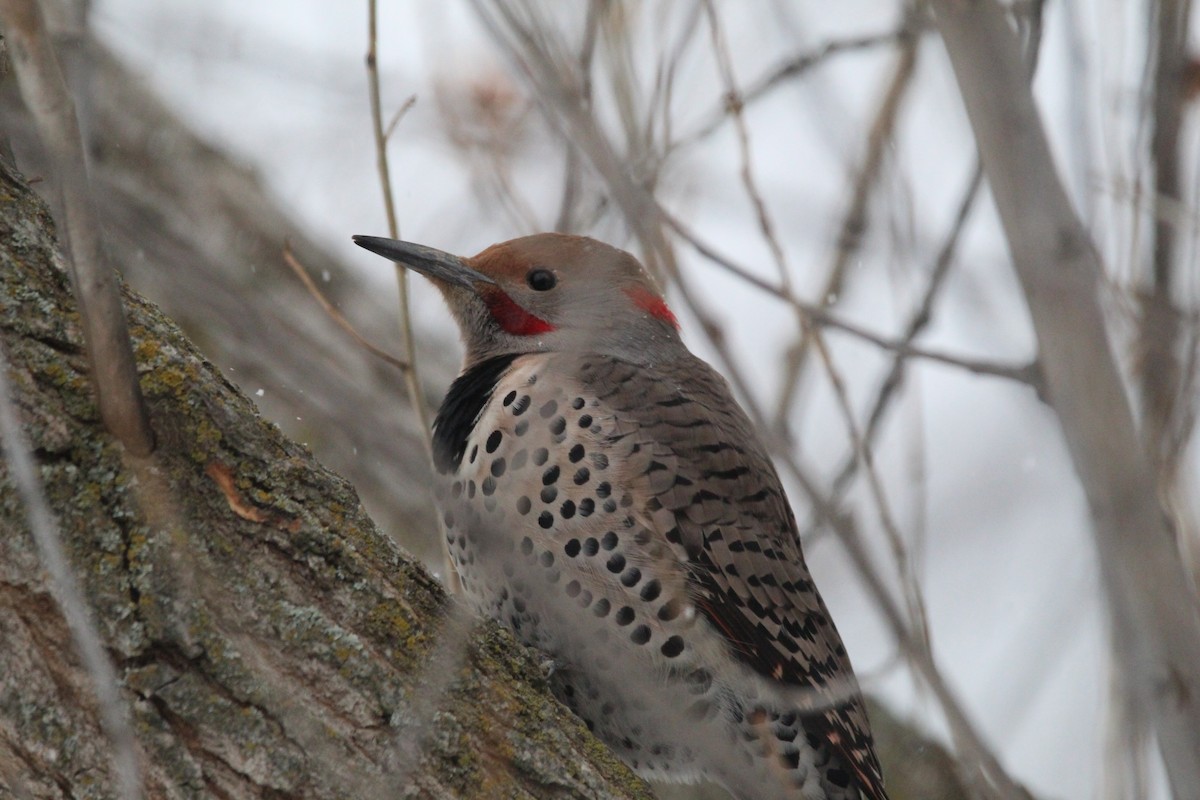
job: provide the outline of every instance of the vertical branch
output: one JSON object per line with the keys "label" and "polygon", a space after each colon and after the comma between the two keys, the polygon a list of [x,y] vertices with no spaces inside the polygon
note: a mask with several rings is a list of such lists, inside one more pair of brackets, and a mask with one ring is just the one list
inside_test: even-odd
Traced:
{"label": "vertical branch", "polygon": [[31,113],[57,182],[59,231],[64,236],[71,279],[85,334],[89,364],[100,413],[107,429],[135,456],[146,456],[154,450],[154,436],[140,387],[116,276],[109,260],[89,186],[86,162],[75,110],[56,59],[37,0],[1,0],[0,17],[23,100]]}
{"label": "vertical branch", "polygon": [[[366,60],[370,103],[378,172],[390,238],[399,238],[399,228],[392,190],[387,150],[388,137],[394,124],[384,127],[377,57],[378,25],[377,0],[368,0],[368,45]],[[397,263],[395,267],[399,297],[400,325],[407,368],[404,372],[409,398],[417,417],[421,439],[428,460],[432,464],[432,450],[429,415],[421,388],[410,309],[407,270]],[[445,585],[451,594],[458,594],[459,582],[440,523],[438,536],[442,553]]]}
{"label": "vertical branch", "polygon": [[1111,347],[1097,292],[1102,269],[1097,252],[1072,207],[1061,183],[1032,95],[1025,66],[1002,6],[993,0],[934,0],[932,4],[964,101],[1020,283],[1024,290],[1039,346],[1048,393],[1088,501],[1113,627],[1113,643],[1135,694],[1133,701],[1144,705],[1152,722],[1174,796],[1200,797],[1200,623],[1200,610],[1157,495],[1157,485],[1141,443]]}
{"label": "vertical branch", "polygon": [[57,525],[47,505],[37,477],[37,473],[24,432],[18,420],[9,381],[9,366],[5,354],[0,351],[0,449],[9,468],[10,479],[15,483],[25,506],[28,523],[41,563],[49,575],[52,593],[70,629],[75,647],[92,681],[100,709],[102,725],[112,745],[114,764],[120,799],[139,800],[143,795],[134,734],[128,710],[121,696],[117,676],[62,545]]}
{"label": "vertical branch", "polygon": [[1137,342],[1141,404],[1147,450],[1160,469],[1167,473],[1172,467],[1164,461],[1169,458],[1171,421],[1180,390],[1180,370],[1176,350],[1179,338],[1179,318],[1172,297],[1177,258],[1175,228],[1181,195],[1180,178],[1180,135],[1185,97],[1184,73],[1191,0],[1157,0],[1151,8],[1151,26],[1153,65],[1148,71],[1152,73],[1151,157],[1154,186],[1154,211],[1152,261],[1145,290],[1139,297],[1141,316]]}

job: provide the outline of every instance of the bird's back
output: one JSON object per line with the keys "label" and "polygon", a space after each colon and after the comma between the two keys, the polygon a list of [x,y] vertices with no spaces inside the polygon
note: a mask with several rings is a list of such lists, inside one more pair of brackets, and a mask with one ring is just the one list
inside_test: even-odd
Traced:
{"label": "bird's back", "polygon": [[803,561],[794,519],[770,459],[720,376],[691,355],[656,364],[641,364],[597,354],[547,353],[494,358],[474,365],[457,380],[439,414],[434,437],[444,480],[440,496],[452,548],[467,593],[478,605],[557,661],[554,683],[559,694],[612,747],[643,774],[685,780],[705,773],[742,797],[885,798],[860,696],[843,645]]}

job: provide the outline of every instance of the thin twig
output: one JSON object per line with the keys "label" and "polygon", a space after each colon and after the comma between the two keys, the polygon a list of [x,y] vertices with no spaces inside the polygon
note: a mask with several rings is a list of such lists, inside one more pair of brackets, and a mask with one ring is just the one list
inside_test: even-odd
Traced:
{"label": "thin twig", "polygon": [[[755,102],[780,86],[822,64],[837,55],[856,52],[894,43],[901,38],[916,32],[908,26],[912,18],[906,18],[904,25],[897,30],[854,38],[832,40],[818,46],[812,50],[790,58],[777,65],[757,80],[751,83],[740,95],[740,104],[742,108]],[[728,103],[724,103],[718,108],[713,110],[696,128],[682,136],[675,144],[680,147],[689,146],[709,137],[728,121],[733,110]]]}
{"label": "thin twig", "polygon": [[117,675],[63,547],[58,526],[46,503],[23,427],[17,417],[9,376],[10,368],[5,354],[0,349],[0,448],[9,467],[9,476],[16,484],[25,506],[26,518],[43,566],[49,574],[51,592],[69,627],[75,647],[91,680],[100,709],[101,723],[113,749],[113,759],[119,795],[124,800],[139,800],[143,794],[135,738],[128,707],[121,695]]}
{"label": "thin twig", "polygon": [[659,211],[663,222],[709,261],[742,279],[748,284],[791,305],[803,314],[808,323],[840,331],[904,358],[920,358],[960,368],[975,374],[1004,378],[1028,385],[1041,393],[1041,382],[1037,364],[1011,365],[953,355],[915,346],[904,340],[887,338],[842,319],[820,306],[806,302],[788,294],[781,288],[762,279],[702,241],[676,218],[660,207]]}
{"label": "thin twig", "polygon": [[92,195],[77,116],[62,75],[37,0],[1,0],[0,17],[22,98],[31,114],[57,182],[59,230],[66,240],[66,260],[83,325],[90,370],[101,416],[107,429],[135,456],[146,456],[154,450],[154,435],[140,387],[116,274],[109,260]]}
{"label": "thin twig", "polygon": [[[370,105],[379,179],[390,236],[396,240],[400,235],[392,189],[387,150],[387,143],[391,130],[384,130],[380,84],[377,60],[378,26],[377,0],[368,0],[368,45],[366,59]],[[430,465],[433,457],[429,414],[421,387],[410,308],[407,270],[401,264],[395,264],[399,299],[400,326],[407,369],[403,372],[410,402],[417,416],[423,446]],[[440,530],[440,515],[434,515],[439,521],[439,545],[442,553],[445,585],[451,594],[458,594],[460,587],[459,581],[444,534]]]}
{"label": "thin twig", "polygon": [[[868,225],[868,205],[871,194],[878,181],[903,99],[906,95],[915,73],[919,39],[911,31],[911,23],[906,21],[900,31],[898,60],[868,134],[866,152],[851,189],[851,196],[841,223],[833,259],[826,274],[825,283],[819,294],[822,304],[833,305],[840,300],[849,269],[862,245]],[[809,342],[803,332],[787,356],[775,413],[775,428],[786,431],[786,421],[804,372]],[[905,14],[906,20],[921,12],[912,6]]]}
{"label": "thin twig", "polygon": [[394,114],[386,127],[384,134],[385,141],[390,139],[391,136],[400,122],[407,114],[415,104],[418,97],[414,94],[409,96]]}
{"label": "thin twig", "polygon": [[743,113],[744,101],[738,89],[733,71],[732,60],[712,0],[705,0],[704,7],[709,22],[712,44],[737,137],[741,180],[755,213],[761,234],[771,253],[777,269],[784,293],[792,294],[790,274],[782,247],[777,239],[768,209],[754,178],[749,131]]}
{"label": "thin twig", "polygon": [[833,390],[836,402],[845,422],[852,447],[865,471],[870,492],[875,503],[884,532],[890,546],[907,605],[908,617],[915,629],[912,633],[918,643],[931,655],[931,645],[924,599],[902,535],[896,522],[874,463],[874,458],[858,425],[845,383],[819,330],[812,330],[811,338]]}
{"label": "thin twig", "polygon": [[[931,321],[933,305],[952,264],[965,224],[978,196],[982,183],[982,167],[977,161],[959,204],[955,218],[938,254],[921,302],[907,325],[900,343],[909,346]],[[897,350],[892,350],[893,358],[890,370],[880,385],[863,434],[866,446],[871,448],[882,428],[882,421],[891,402],[902,383],[909,356]],[[855,473],[858,462],[857,453],[851,452],[834,479],[831,490],[832,497],[839,501]],[[1037,377],[1036,363],[1025,368],[1032,376]],[[1040,386],[1034,385],[1040,391]]]}
{"label": "thin twig", "polygon": [[407,363],[375,345],[361,335],[329,300],[311,278],[306,270],[293,255],[289,243],[285,242],[282,252],[283,260],[301,281],[329,317],[361,346],[371,354],[402,371],[407,371],[409,367]]}

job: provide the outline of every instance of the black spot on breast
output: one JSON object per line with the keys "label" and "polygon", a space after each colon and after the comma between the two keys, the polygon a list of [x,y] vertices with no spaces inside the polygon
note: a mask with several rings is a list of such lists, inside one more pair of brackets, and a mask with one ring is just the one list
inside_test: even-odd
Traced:
{"label": "black spot on breast", "polygon": [[544,529],[549,529],[553,524],[553,515],[547,511],[543,511],[538,518],[539,525]]}
{"label": "black spot on breast", "polygon": [[684,643],[682,638],[677,635],[673,635],[664,642],[660,649],[663,655],[668,658],[673,658],[679,655],[684,650]]}
{"label": "black spot on breast", "polygon": [[630,633],[630,638],[635,644],[642,645],[646,644],[649,641],[651,634],[650,628],[645,625],[639,625]]}
{"label": "black spot on breast", "polygon": [[484,407],[490,399],[500,378],[510,367],[517,354],[509,354],[488,359],[472,366],[453,382],[437,413],[433,426],[433,448],[435,467],[443,474],[456,470],[461,463],[468,440]]}
{"label": "black spot on breast", "polygon": [[527,514],[531,508],[531,500],[526,496],[520,496],[516,503],[516,507],[519,513],[523,515]]}
{"label": "black spot on breast", "polygon": [[550,425],[550,432],[556,436],[563,434],[566,427],[566,419],[560,416],[555,418]]}
{"label": "black spot on breast", "polygon": [[590,498],[583,498],[578,505],[578,511],[581,517],[588,517],[594,512],[595,506],[594,501]]}
{"label": "black spot on breast", "polygon": [[564,552],[568,557],[573,558],[579,554],[581,547],[579,540],[575,538],[572,538],[565,543],[564,548]]}
{"label": "black spot on breast", "polygon": [[585,451],[582,444],[575,444],[569,452],[568,456],[571,463],[577,463],[584,457]]}
{"label": "black spot on breast", "polygon": [[499,446],[502,440],[502,433],[498,430],[494,430],[489,436],[486,442],[485,449],[488,454],[494,453]]}
{"label": "black spot on breast", "polygon": [[559,466],[555,465],[549,468],[543,473],[542,480],[544,485],[550,485],[554,483],[558,480],[560,473]]}
{"label": "black spot on breast", "polygon": [[614,620],[618,625],[623,626],[630,624],[635,618],[635,613],[631,607],[627,606],[622,606],[617,612],[614,617]]}

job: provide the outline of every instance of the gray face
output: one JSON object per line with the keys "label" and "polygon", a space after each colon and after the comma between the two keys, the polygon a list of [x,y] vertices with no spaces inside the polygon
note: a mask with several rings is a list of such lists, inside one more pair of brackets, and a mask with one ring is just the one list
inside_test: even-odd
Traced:
{"label": "gray face", "polygon": [[630,254],[588,238],[558,234],[539,234],[492,246],[473,258],[465,259],[422,246],[371,237],[355,237],[360,245],[412,268],[432,279],[442,292],[462,332],[469,364],[497,355],[537,352],[592,352],[614,355],[639,363],[654,363],[685,354],[674,319],[648,275]]}

